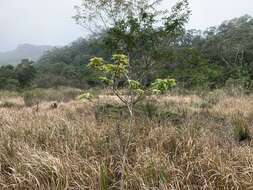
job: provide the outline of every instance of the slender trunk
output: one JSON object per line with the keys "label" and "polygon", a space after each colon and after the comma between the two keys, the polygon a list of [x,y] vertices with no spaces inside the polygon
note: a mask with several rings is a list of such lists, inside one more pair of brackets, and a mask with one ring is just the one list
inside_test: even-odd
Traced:
{"label": "slender trunk", "polygon": [[126,185],[124,183],[125,179],[124,181],[125,175],[125,168],[127,163],[128,151],[129,149],[132,136],[133,124],[133,105],[131,104],[132,105],[127,105],[128,110],[130,115],[130,118],[128,128],[127,140],[125,146],[123,148],[122,160],[121,167],[121,177],[120,186],[120,190],[124,190],[124,186]]}

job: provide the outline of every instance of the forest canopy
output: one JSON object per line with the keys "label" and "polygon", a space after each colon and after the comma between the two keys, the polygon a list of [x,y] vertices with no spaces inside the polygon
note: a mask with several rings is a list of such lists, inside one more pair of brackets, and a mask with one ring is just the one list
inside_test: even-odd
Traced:
{"label": "forest canopy", "polygon": [[[89,29],[94,32],[89,38],[85,39],[81,38],[66,46],[59,48],[55,48],[45,53],[38,61],[24,60],[17,66],[7,65],[0,67],[0,89],[15,90],[30,87],[34,87],[47,88],[61,86],[69,86],[83,89],[98,86],[101,84],[96,80],[97,74],[89,69],[87,65],[92,57],[102,57],[109,62],[112,54],[117,53],[123,53],[128,55],[130,64],[135,78],[142,82],[142,84],[148,86],[150,82],[157,78],[165,78],[169,76],[176,79],[179,87],[186,88],[201,88],[210,89],[219,88],[229,85],[239,85],[245,88],[251,88],[253,77],[253,18],[248,15],[226,21],[216,27],[210,27],[204,31],[196,30],[185,30],[185,24],[188,20],[190,12],[187,1],[181,1],[170,10],[158,10],[155,5],[160,1],[155,1],[152,5],[143,0],[141,5],[131,4],[133,12],[130,11],[129,6],[118,4],[114,4],[114,15],[105,15],[109,4],[100,4],[98,0],[96,3],[100,5],[97,9],[93,9],[97,16],[103,15],[110,25],[100,22],[100,26],[92,25],[93,27]],[[87,4],[82,4],[82,6],[76,7],[77,11],[75,18],[78,24],[90,24],[98,19],[97,17],[88,18],[94,13],[84,11],[90,8]],[[120,8],[123,12],[116,12]],[[88,23],[87,20],[92,21]]]}

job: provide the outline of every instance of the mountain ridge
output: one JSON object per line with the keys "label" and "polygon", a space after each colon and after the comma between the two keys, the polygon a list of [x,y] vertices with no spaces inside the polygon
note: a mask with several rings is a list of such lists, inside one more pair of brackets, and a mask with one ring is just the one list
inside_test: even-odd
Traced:
{"label": "mountain ridge", "polygon": [[6,64],[17,65],[23,59],[29,59],[33,61],[37,61],[42,55],[48,51],[52,50],[54,47],[55,46],[45,45],[36,45],[25,43],[17,46],[17,48],[13,50],[4,52],[0,52],[0,65],[8,65]]}

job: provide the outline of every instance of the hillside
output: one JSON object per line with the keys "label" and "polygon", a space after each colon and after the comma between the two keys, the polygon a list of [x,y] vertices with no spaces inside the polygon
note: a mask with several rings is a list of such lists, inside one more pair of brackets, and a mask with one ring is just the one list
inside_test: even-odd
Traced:
{"label": "hillside", "polygon": [[[147,53],[144,55],[153,61],[147,65],[141,55],[144,41],[136,44],[133,52],[135,70],[139,76],[141,72],[145,72],[146,66],[152,65],[152,69],[147,69],[148,74],[145,74],[143,81],[147,84],[156,77],[163,78],[170,76],[176,79],[178,83],[181,87],[190,89],[202,87],[211,89],[234,84],[239,84],[247,88],[253,87],[253,44],[251,39],[253,39],[253,17],[245,14],[244,16],[225,21],[220,25],[216,27],[211,27],[203,31],[195,30],[187,30],[176,37],[169,37],[171,43],[157,43],[154,47],[154,49],[150,48],[150,43],[146,48]],[[117,44],[121,39],[115,40],[114,34],[113,33],[103,34],[100,38],[80,39],[67,46],[60,48],[56,48],[51,51],[44,54],[37,62],[40,73],[39,79],[36,81],[38,86],[43,88],[61,85],[76,87],[91,86],[96,85],[96,78],[85,66],[91,57],[101,57],[109,61],[112,52],[117,52],[117,48],[121,48],[121,44]],[[131,40],[124,43],[132,47]],[[136,41],[134,36],[132,41]]]}
{"label": "hillside", "polygon": [[45,52],[50,50],[54,47],[50,46],[40,46],[29,44],[21,44],[14,50],[6,52],[0,52],[0,65],[5,65],[10,64],[15,65],[19,63],[22,59],[27,58],[28,58],[34,61],[38,60],[38,58],[42,56]]}

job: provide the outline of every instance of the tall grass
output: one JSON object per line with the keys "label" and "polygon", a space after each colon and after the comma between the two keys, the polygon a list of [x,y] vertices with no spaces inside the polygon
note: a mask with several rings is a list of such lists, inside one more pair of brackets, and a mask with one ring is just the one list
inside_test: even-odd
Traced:
{"label": "tall grass", "polygon": [[[164,190],[175,189],[251,189],[253,185],[253,147],[250,139],[246,141],[239,141],[235,136],[235,127],[247,128],[247,134],[251,135],[252,129],[251,124],[253,120],[253,101],[251,96],[227,96],[213,95],[205,98],[186,96],[162,97],[156,102],[155,109],[150,102],[140,106],[145,113],[140,112],[134,122],[134,137],[129,150],[124,181],[126,189],[133,190],[160,189]],[[122,127],[122,141],[126,140],[127,128],[127,120],[122,117],[111,118],[106,116],[101,120],[96,120],[93,104],[72,101],[67,103],[62,103],[62,107],[53,110],[45,109],[35,112],[27,107],[16,108],[0,107],[0,189],[37,189],[41,190],[50,189],[99,189],[103,190],[119,188],[120,176],[120,148],[117,136],[117,128]],[[103,103],[109,104],[111,100],[110,96],[106,102],[106,95]],[[200,106],[206,101],[209,106]],[[159,116],[150,118],[150,113]],[[173,117],[166,113],[174,113]],[[174,122],[176,117],[179,122]]]}

